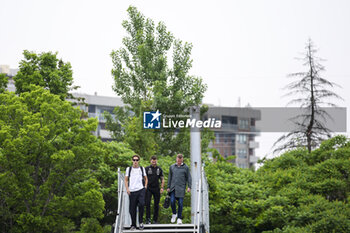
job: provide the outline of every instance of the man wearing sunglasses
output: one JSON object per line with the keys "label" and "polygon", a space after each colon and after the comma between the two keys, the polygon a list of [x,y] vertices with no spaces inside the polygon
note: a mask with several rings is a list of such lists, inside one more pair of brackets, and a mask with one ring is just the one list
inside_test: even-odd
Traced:
{"label": "man wearing sunglasses", "polygon": [[130,204],[129,207],[129,211],[131,216],[132,224],[130,230],[136,230],[136,215],[137,205],[139,208],[139,226],[140,230],[144,230],[143,220],[143,216],[145,201],[145,190],[147,187],[148,181],[146,173],[145,168],[139,166],[140,156],[135,154],[132,158],[133,163],[132,167],[127,167],[125,175],[125,184],[127,192],[129,196],[129,200]]}

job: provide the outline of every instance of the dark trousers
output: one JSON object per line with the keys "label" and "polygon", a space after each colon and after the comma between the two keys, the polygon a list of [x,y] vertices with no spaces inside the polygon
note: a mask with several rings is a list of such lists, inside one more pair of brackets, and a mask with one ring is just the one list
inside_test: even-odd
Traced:
{"label": "dark trousers", "polygon": [[170,193],[171,206],[173,215],[174,214],[176,214],[176,199],[178,202],[178,213],[177,218],[182,219],[183,202],[184,198],[179,198],[181,197],[177,198],[175,196],[175,190]]}
{"label": "dark trousers", "polygon": [[145,201],[145,190],[144,188],[140,190],[135,192],[130,192],[129,199],[130,203],[129,207],[129,211],[131,216],[132,223],[131,227],[132,226],[136,227],[136,215],[137,205],[139,208],[139,223],[143,223],[143,216]]}
{"label": "dark trousers", "polygon": [[153,194],[154,200],[154,208],[153,217],[153,221],[157,221],[158,219],[159,208],[160,196],[160,189],[158,188],[148,188],[146,192],[146,219],[150,219],[151,215],[150,210],[152,196]]}

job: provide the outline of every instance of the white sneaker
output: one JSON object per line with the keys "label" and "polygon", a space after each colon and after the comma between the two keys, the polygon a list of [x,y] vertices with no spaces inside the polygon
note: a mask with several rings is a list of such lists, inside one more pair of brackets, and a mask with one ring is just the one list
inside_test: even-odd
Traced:
{"label": "white sneaker", "polygon": [[182,224],[182,219],[178,218],[177,220],[177,224]]}
{"label": "white sneaker", "polygon": [[173,214],[171,219],[171,223],[175,223],[177,216],[177,214]]}

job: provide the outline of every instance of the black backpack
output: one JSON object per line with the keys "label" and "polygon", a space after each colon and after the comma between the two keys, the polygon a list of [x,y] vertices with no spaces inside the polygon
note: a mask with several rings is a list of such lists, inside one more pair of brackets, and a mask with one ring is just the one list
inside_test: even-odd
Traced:
{"label": "black backpack", "polygon": [[[143,167],[141,165],[140,167],[142,174],[142,180],[143,186],[145,186],[144,173]],[[129,183],[130,181],[130,176],[132,167],[133,166],[129,167],[128,178],[129,176]]]}

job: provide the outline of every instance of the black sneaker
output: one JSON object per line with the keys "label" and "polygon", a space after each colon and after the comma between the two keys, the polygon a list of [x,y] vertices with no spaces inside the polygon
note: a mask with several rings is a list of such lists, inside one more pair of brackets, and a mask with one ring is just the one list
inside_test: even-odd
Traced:
{"label": "black sneaker", "polygon": [[144,224],[142,223],[140,223],[139,228],[141,230],[145,229],[144,228]]}
{"label": "black sneaker", "polygon": [[136,229],[136,227],[135,226],[131,226],[130,231],[135,231]]}
{"label": "black sneaker", "polygon": [[151,224],[151,220],[149,219],[147,219],[146,222],[146,224]]}

